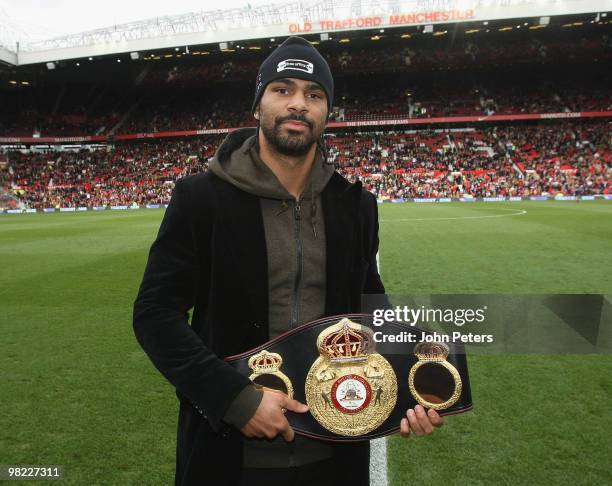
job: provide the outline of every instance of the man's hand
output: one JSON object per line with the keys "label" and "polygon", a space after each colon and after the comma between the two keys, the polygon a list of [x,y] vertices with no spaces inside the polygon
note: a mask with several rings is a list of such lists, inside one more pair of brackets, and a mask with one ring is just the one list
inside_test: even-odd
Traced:
{"label": "man's hand", "polygon": [[435,410],[430,409],[426,412],[424,408],[420,405],[416,405],[414,409],[408,409],[406,413],[407,418],[402,418],[400,426],[400,433],[402,437],[409,437],[411,430],[417,436],[429,435],[437,428],[443,426],[443,419]]}
{"label": "man's hand", "polygon": [[268,388],[264,388],[262,400],[254,415],[251,419],[240,431],[247,437],[252,437],[274,439],[277,435],[281,434],[287,443],[293,441],[295,434],[288,422],[284,414],[287,409],[298,413],[303,413],[308,411],[308,406],[296,400],[290,398],[285,394],[279,391],[273,390]]}

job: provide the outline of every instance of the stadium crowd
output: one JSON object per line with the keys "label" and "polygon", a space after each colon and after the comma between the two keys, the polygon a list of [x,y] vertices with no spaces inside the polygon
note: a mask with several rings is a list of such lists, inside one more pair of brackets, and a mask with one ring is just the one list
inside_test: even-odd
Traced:
{"label": "stadium crowd", "polygon": [[[477,130],[473,129],[408,132],[330,133],[326,136],[329,160],[351,181],[359,180],[380,199],[453,197],[470,196],[474,197],[607,194],[612,193],[612,143],[609,123],[577,121],[543,125],[501,126]],[[224,136],[218,135],[179,140],[122,144],[91,151],[41,153],[13,151],[0,154],[0,181],[3,192],[30,208],[164,204],[168,202],[176,179],[207,169],[207,162]]]}
{"label": "stadium crowd", "polygon": [[[492,88],[481,83],[469,86],[464,83],[438,83],[431,85],[390,85],[382,92],[373,88],[371,82],[360,85],[355,83],[353,87],[338,93],[330,121],[354,121],[469,116],[507,115],[533,113],[560,113],[592,111],[612,111],[612,91],[599,86],[591,87],[563,87],[540,83],[517,84]],[[60,115],[40,118],[33,112],[23,112],[17,120],[0,124],[0,136],[76,136],[110,134],[112,129],[115,134],[143,133],[253,126],[254,120],[249,110],[251,92],[249,88],[229,97],[227,92],[190,92],[176,93],[169,97],[166,92],[147,93],[147,100],[124,116],[114,113],[108,116]]]}
{"label": "stadium crowd", "polygon": [[61,207],[84,207],[157,204],[168,203],[175,180],[207,168],[205,161],[214,154],[214,147],[208,140],[192,139],[178,142],[148,143],[119,145],[111,149],[83,150],[76,152],[58,152],[32,153],[10,152],[0,156],[0,169],[1,185],[5,194],[10,193],[27,207],[36,208]]}
{"label": "stadium crowd", "polygon": [[[496,88],[470,86],[465,83],[440,83],[408,87],[403,83],[384,83],[387,88],[382,92],[370,81],[356,84],[337,95],[330,121],[353,121],[462,116],[484,116],[497,114],[562,113],[581,111],[612,111],[612,91],[602,88],[572,87],[564,88],[535,83],[500,86]],[[164,101],[162,97],[150,100],[145,109],[136,112],[119,127],[120,133],[132,133],[251,126],[255,123],[249,109],[236,110],[236,106],[249,107],[250,91],[246,91],[243,101],[240,95],[230,97],[224,92],[212,97],[201,97],[196,93],[187,92]]]}

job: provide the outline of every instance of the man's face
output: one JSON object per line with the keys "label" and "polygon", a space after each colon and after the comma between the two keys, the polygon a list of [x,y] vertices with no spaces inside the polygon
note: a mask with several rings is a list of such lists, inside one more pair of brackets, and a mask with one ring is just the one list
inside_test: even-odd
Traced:
{"label": "man's face", "polygon": [[307,154],[316,141],[324,131],[327,117],[327,100],[325,92],[318,83],[294,78],[285,78],[270,82],[266,87],[255,115],[259,117],[261,130],[270,145],[281,154],[289,156],[298,156]]}

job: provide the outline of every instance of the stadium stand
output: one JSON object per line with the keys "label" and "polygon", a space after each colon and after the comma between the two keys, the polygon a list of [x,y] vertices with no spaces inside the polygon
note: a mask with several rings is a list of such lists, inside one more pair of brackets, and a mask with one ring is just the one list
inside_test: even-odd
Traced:
{"label": "stadium stand", "polygon": [[[332,120],[354,121],[403,117],[424,118],[447,116],[565,112],[610,110],[612,106],[610,63],[612,59],[612,38],[607,25],[587,24],[577,29],[558,26],[532,31],[525,28],[491,32],[481,28],[435,36],[416,34],[403,38],[398,34],[379,35],[376,42],[365,36],[352,36],[318,45],[332,66],[336,79],[336,102]],[[150,54],[135,62],[119,64],[112,58],[91,62],[68,63],[52,72],[39,65],[0,73],[0,102],[5,109],[0,113],[0,136],[69,136],[207,129],[253,125],[249,111],[254,74],[272,44],[255,50],[207,51],[203,49],[163,55]]]}
{"label": "stadium stand", "polygon": [[[332,42],[321,42],[318,46],[332,66],[336,81],[335,103],[326,137],[330,160],[351,180],[359,180],[380,199],[610,194],[612,190],[611,130],[612,78],[609,67],[612,56],[612,38],[606,25],[573,23],[542,28],[458,28],[435,35],[387,33],[371,37],[352,32]],[[37,208],[167,204],[176,179],[204,169],[224,134],[203,133],[194,138],[195,130],[214,131],[254,125],[250,110],[254,74],[268,50],[276,45],[255,44],[246,49],[237,45],[227,51],[196,49],[186,52],[151,52],[136,61],[118,64],[113,56],[93,61],[67,61],[50,71],[40,65],[0,68],[0,206]],[[474,122],[456,122],[453,118],[528,115],[546,118],[546,114],[561,114],[558,120]],[[63,149],[35,142],[46,137],[96,137],[85,151],[77,145]],[[341,123],[368,121],[368,128],[348,128]],[[415,130],[396,120],[415,120],[422,124]],[[171,138],[150,139],[160,132],[175,132]],[[599,118],[581,118],[586,111]]]}
{"label": "stadium stand", "polygon": [[[326,138],[330,160],[351,180],[358,180],[381,199],[473,196],[473,197],[612,194],[612,161],[610,125],[607,121],[587,122],[572,121],[559,124],[490,127],[485,129],[434,130],[413,132],[349,133],[328,134]],[[26,153],[9,151],[0,156],[0,183],[6,192],[32,208],[162,204],[168,203],[175,179],[207,169],[207,161],[223,137],[217,135],[169,141],[129,143],[94,151]]]}

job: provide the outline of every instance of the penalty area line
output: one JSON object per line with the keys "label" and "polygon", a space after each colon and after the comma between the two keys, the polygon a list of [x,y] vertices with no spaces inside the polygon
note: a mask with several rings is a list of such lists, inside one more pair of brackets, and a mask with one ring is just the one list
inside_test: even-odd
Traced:
{"label": "penalty area line", "polygon": [[482,216],[469,216],[453,217],[431,218],[415,218],[393,219],[382,219],[378,221],[382,223],[399,222],[424,221],[432,221],[453,220],[476,219],[483,219],[516,216],[527,214],[526,210],[507,209],[497,208],[495,209],[498,210],[514,211],[513,213],[509,214],[486,215]]}

